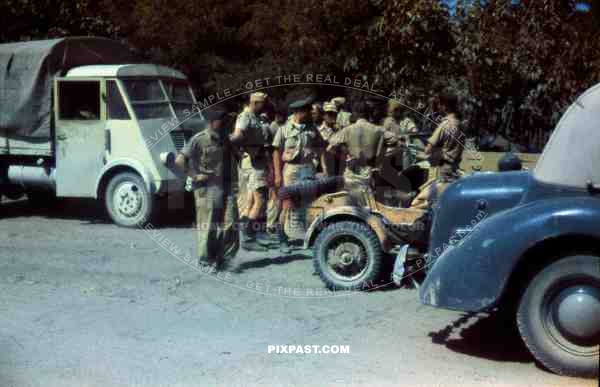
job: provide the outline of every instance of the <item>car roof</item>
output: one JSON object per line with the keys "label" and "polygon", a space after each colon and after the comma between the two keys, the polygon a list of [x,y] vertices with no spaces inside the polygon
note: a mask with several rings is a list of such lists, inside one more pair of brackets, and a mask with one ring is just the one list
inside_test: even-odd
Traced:
{"label": "car roof", "polygon": [[565,112],[556,126],[533,172],[535,178],[541,182],[572,187],[585,188],[589,180],[596,185],[600,183],[600,135],[600,128],[598,124],[600,120],[600,83],[582,93],[571,106]]}

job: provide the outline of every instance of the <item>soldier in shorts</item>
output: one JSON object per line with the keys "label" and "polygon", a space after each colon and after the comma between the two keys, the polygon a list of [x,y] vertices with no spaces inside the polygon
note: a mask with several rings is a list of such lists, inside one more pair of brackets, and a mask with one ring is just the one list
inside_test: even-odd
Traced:
{"label": "soldier in shorts", "polygon": [[[276,187],[287,186],[296,182],[314,178],[316,174],[316,170],[321,161],[323,143],[320,134],[311,122],[311,97],[291,103],[289,107],[293,114],[291,118],[280,128],[273,139],[274,181]],[[290,242],[302,240],[306,231],[305,217],[306,213],[305,209],[299,208],[291,208],[288,203],[282,207],[281,219],[285,234]]]}
{"label": "soldier in shorts", "polygon": [[259,245],[268,245],[270,242],[263,231],[263,222],[265,215],[267,183],[265,178],[269,161],[268,145],[270,137],[268,124],[259,117],[268,96],[261,92],[251,94],[248,107],[238,115],[233,133],[230,137],[231,142],[241,147],[247,153],[242,161],[242,171],[247,173],[246,192],[239,192],[239,195],[246,195],[244,199],[248,200],[247,219],[242,219],[242,247],[248,250],[265,250]]}

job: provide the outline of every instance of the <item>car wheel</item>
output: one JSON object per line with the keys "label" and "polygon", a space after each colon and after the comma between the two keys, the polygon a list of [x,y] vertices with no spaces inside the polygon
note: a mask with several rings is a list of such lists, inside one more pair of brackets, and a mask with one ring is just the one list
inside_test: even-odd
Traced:
{"label": "car wheel", "polygon": [[128,227],[137,227],[144,226],[150,219],[153,213],[154,207],[154,198],[149,192],[143,179],[137,174],[130,172],[123,172],[113,176],[106,187],[104,200],[106,209],[112,221],[119,226]]}
{"label": "car wheel", "polygon": [[380,277],[383,264],[383,255],[378,237],[367,225],[357,222],[345,221],[331,224],[322,231],[317,238],[314,245],[314,256],[313,261],[315,270],[330,290],[357,290],[368,289],[374,286],[376,282]]}
{"label": "car wheel", "polygon": [[535,358],[549,370],[561,375],[583,376],[588,377],[598,376],[600,332],[600,257],[578,255],[560,259],[544,269],[535,276],[525,291],[520,301],[517,314],[517,324],[523,340]]}

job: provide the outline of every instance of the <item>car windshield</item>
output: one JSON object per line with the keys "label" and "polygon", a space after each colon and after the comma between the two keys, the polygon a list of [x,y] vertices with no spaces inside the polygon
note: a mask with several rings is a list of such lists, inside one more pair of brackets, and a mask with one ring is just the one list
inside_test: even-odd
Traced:
{"label": "car windshield", "polygon": [[534,177],[541,182],[583,188],[589,180],[596,185],[600,184],[600,171],[597,167],[600,163],[600,131],[598,127],[600,120],[600,84],[597,84],[582,94],[567,110],[557,125],[534,170]]}

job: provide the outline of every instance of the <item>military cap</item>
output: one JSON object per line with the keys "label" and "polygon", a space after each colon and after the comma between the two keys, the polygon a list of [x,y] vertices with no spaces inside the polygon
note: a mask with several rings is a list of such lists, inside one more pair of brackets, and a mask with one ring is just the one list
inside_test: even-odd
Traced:
{"label": "military cap", "polygon": [[264,102],[267,98],[267,94],[262,92],[255,92],[250,95],[250,102]]}
{"label": "military cap", "polygon": [[338,111],[337,106],[333,103],[329,102],[325,102],[323,105],[323,111],[326,112],[330,112],[337,113]]}
{"label": "military cap", "polygon": [[388,111],[391,112],[392,112],[402,107],[402,105],[399,101],[392,99],[391,98],[388,102]]}
{"label": "military cap", "polygon": [[204,118],[208,121],[222,120],[226,118],[227,114],[226,110],[220,109],[208,109],[203,112],[203,114]]}
{"label": "military cap", "polygon": [[289,104],[289,110],[294,111],[305,109],[309,109],[310,108],[314,98],[311,96],[308,97],[303,99],[297,100]]}
{"label": "military cap", "polygon": [[346,100],[344,97],[336,97],[329,101],[337,106],[341,106],[345,104]]}

